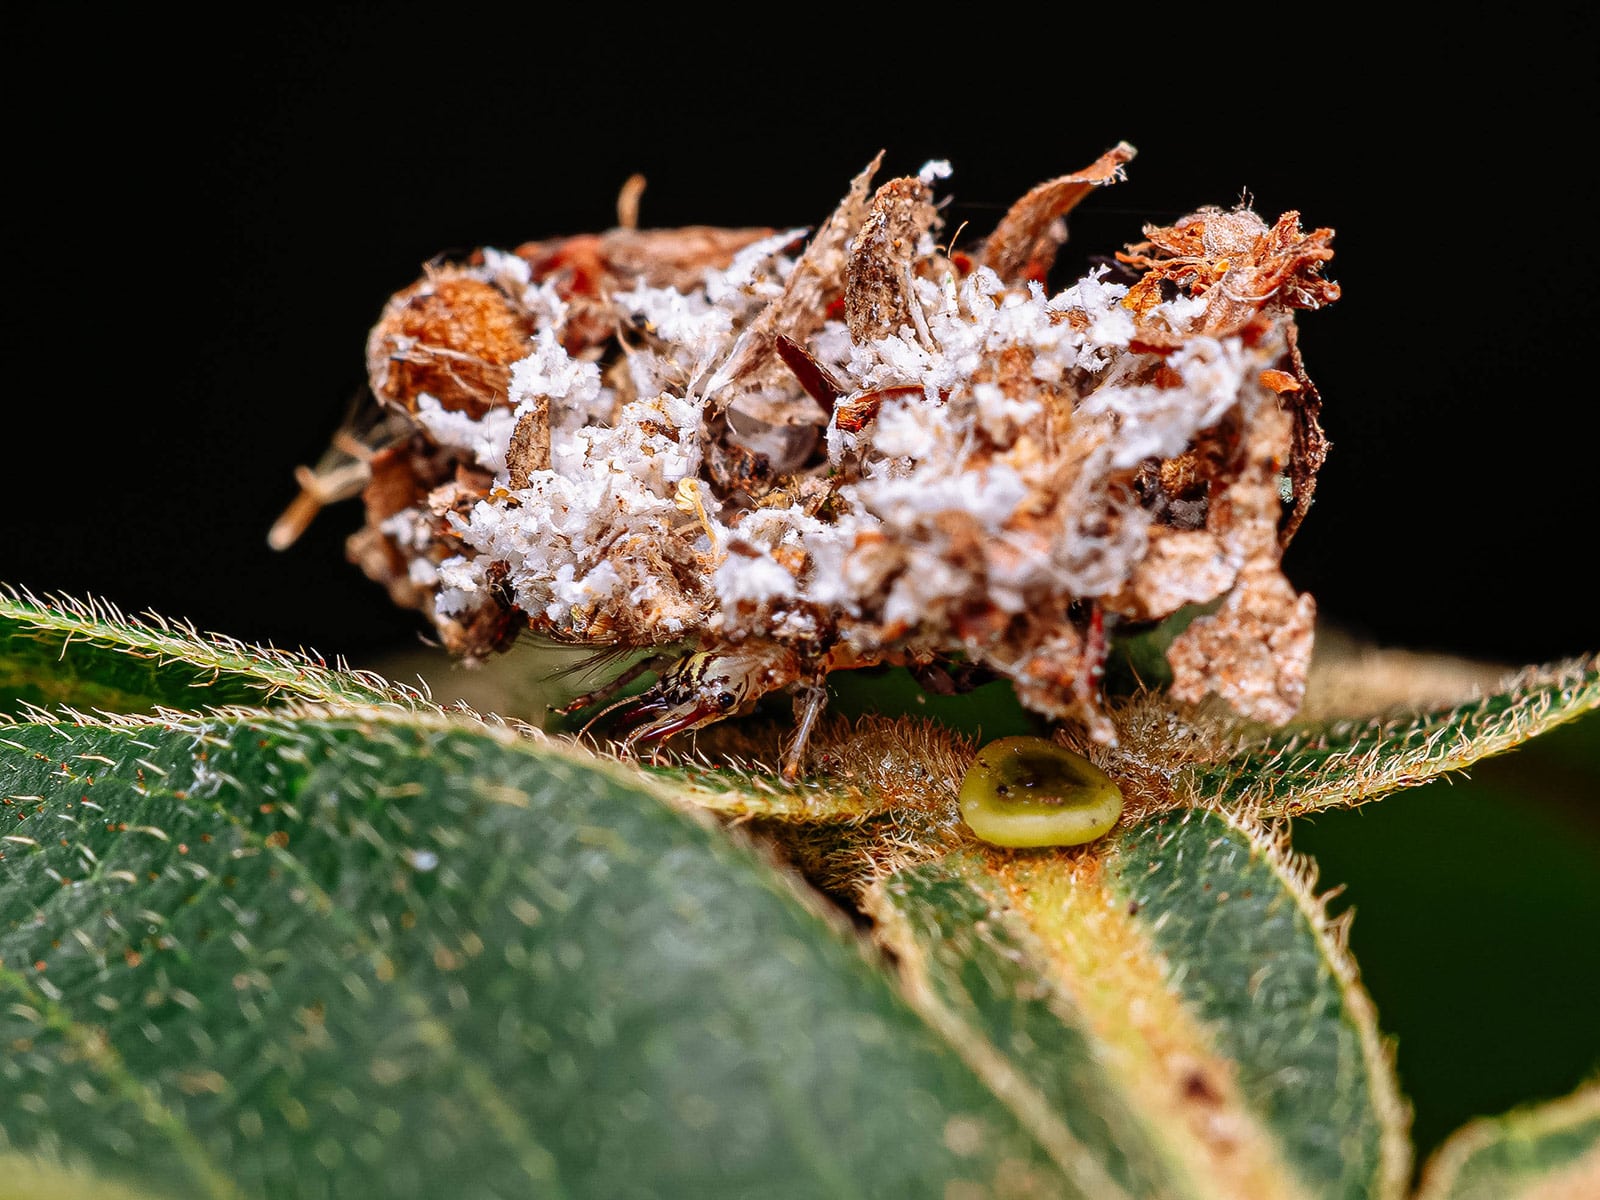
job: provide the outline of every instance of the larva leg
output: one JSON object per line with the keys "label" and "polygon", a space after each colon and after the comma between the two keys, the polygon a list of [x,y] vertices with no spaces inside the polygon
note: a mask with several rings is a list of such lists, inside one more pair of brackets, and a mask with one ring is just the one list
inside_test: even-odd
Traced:
{"label": "larva leg", "polygon": [[651,655],[635,663],[609,682],[553,710],[563,715],[570,715],[608,699],[640,676],[650,671],[658,670],[668,661],[669,655]]}
{"label": "larva leg", "polygon": [[782,764],[782,777],[791,782],[799,777],[803,763],[807,746],[817,719],[827,704],[827,689],[823,684],[815,683],[803,687],[797,692],[794,704],[797,725],[794,737],[784,752]]}

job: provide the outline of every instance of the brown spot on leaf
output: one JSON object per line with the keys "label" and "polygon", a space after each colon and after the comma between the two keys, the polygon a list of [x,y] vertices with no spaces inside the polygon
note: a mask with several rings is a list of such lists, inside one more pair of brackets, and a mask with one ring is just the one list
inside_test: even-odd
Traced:
{"label": "brown spot on leaf", "polygon": [[1193,1069],[1185,1074],[1182,1083],[1183,1094],[1189,1100],[1212,1106],[1220,1105],[1225,1097],[1201,1069]]}

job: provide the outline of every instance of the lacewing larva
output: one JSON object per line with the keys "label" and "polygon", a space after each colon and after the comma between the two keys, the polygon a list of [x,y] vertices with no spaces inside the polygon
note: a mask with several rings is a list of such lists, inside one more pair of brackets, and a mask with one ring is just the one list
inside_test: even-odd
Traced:
{"label": "lacewing larva", "polygon": [[[1332,302],[1330,230],[1302,231],[1295,211],[1269,224],[1246,207],[1207,208],[1160,227],[1064,289],[1046,289],[1068,211],[1097,188],[1121,180],[1134,149],[1121,143],[1084,168],[1029,190],[986,237],[964,247],[945,237],[934,186],[950,173],[943,162],[872,187],[882,155],[858,175],[834,212],[815,229],[637,229],[638,186],[626,190],[618,228],[439,263],[389,301],[367,343],[375,438],[345,437],[317,471],[301,471],[305,494],[274,543],[286,542],[318,503],[361,490],[368,519],[348,553],[401,604],[421,609],[456,656],[482,660],[527,633],[613,657],[646,654],[633,670],[568,707],[599,707],[630,751],[751,710],[765,695],[792,693],[798,719],[781,767],[797,776],[833,671],[898,663],[933,681],[975,675],[1009,679],[1023,705],[1108,743],[1116,737],[1099,692],[1109,639],[1193,605],[1211,605],[1170,646],[1174,696],[1192,701],[1214,691],[1246,715],[1276,723],[1292,717],[1303,693],[1315,606],[1282,576],[1280,554],[1306,511],[1324,451],[1317,393],[1300,362],[1294,313]],[[659,676],[640,696],[612,699],[648,667]]]}

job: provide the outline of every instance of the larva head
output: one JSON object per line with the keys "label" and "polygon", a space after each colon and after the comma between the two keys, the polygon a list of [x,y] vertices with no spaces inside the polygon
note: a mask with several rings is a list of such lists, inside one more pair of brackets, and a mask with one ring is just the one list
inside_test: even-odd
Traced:
{"label": "larva head", "polygon": [[625,747],[642,742],[654,742],[749,711],[764,694],[795,680],[795,655],[786,649],[765,646],[691,653],[664,671],[657,682],[638,696],[618,717]]}

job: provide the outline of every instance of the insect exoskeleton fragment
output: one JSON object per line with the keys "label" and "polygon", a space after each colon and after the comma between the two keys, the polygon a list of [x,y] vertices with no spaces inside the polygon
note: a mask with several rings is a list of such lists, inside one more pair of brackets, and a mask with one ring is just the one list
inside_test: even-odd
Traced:
{"label": "insect exoskeleton fragment", "polygon": [[1085,757],[1039,737],[1015,736],[993,741],[980,749],[962,781],[958,802],[962,817],[977,837],[996,846],[1027,848],[1079,845],[1105,836],[1115,825],[1123,809],[1123,796],[1116,782]]}
{"label": "insect exoskeleton fragment", "polygon": [[629,701],[614,681],[586,696],[630,753],[751,710],[766,694],[791,693],[797,717],[782,771],[797,775],[834,671],[904,665],[926,680],[1004,678],[1025,707],[1107,744],[1117,736],[1101,691],[1109,646],[1122,633],[1199,609],[1166,650],[1176,700],[1218,695],[1247,717],[1274,724],[1291,719],[1304,693],[1315,606],[1282,575],[1281,553],[1307,511],[1324,453],[1319,396],[1300,360],[1295,314],[1337,300],[1339,286],[1323,277],[1333,231],[1301,229],[1297,211],[1268,223],[1247,207],[1201,209],[1144,235],[1064,288],[1046,289],[1070,209],[1121,177],[1135,151],[1125,143],[1021,196],[989,234],[958,248],[935,190],[951,172],[941,161],[874,187],[881,155],[853,180],[835,210],[813,229],[637,229],[638,186],[627,189],[617,228],[439,262],[391,298],[367,341],[370,406],[342,432],[271,539],[287,545],[317,505],[360,490],[368,518],[347,553],[400,604],[424,611],[447,650],[471,663],[504,651],[522,635],[603,651],[607,663],[644,654],[657,682]]}

